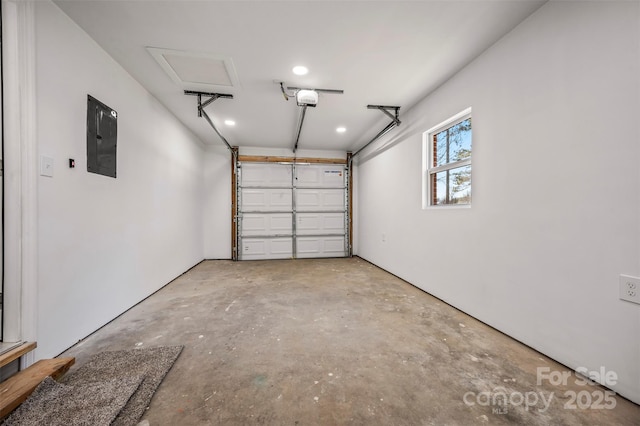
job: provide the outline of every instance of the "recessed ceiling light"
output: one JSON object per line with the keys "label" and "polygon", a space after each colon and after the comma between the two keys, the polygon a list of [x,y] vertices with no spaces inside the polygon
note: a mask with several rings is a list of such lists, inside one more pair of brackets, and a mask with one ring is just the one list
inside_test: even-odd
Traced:
{"label": "recessed ceiling light", "polygon": [[292,70],[294,74],[299,75],[306,75],[308,72],[309,71],[307,67],[303,66],[295,66]]}
{"label": "recessed ceiling light", "polygon": [[233,120],[228,119],[224,121],[224,124],[228,126],[235,126],[236,122]]}
{"label": "recessed ceiling light", "polygon": [[336,132],[341,133],[342,133],[346,132],[346,128],[342,126],[336,128]]}

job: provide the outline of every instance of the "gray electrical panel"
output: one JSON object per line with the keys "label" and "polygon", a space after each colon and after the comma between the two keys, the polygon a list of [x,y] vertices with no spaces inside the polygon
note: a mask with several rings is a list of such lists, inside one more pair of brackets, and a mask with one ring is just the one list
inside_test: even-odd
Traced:
{"label": "gray electrical panel", "polygon": [[87,113],[87,171],[111,177],[116,178],[116,159],[117,137],[117,112],[101,102],[89,95],[88,94]]}

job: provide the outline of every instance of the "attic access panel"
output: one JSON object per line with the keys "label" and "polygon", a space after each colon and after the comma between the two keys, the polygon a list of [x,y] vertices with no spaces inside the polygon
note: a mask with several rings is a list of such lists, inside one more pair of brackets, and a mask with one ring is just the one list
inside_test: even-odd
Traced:
{"label": "attic access panel", "polygon": [[87,111],[87,171],[93,173],[99,174],[110,177],[116,178],[117,126],[117,112],[101,102],[89,95],[88,94]]}
{"label": "attic access panel", "polygon": [[161,48],[147,47],[147,51],[151,54],[168,76],[178,85],[186,90],[226,90],[239,87],[240,85],[233,61],[231,57],[209,53],[185,51]]}

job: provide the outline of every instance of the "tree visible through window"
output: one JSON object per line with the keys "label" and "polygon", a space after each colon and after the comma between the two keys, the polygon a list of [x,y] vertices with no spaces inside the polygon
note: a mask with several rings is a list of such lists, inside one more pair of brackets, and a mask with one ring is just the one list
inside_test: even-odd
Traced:
{"label": "tree visible through window", "polygon": [[445,124],[430,131],[425,135],[430,159],[428,170],[428,192],[429,206],[442,205],[471,204],[471,168],[472,146],[472,128],[470,114],[466,114],[462,117]]}

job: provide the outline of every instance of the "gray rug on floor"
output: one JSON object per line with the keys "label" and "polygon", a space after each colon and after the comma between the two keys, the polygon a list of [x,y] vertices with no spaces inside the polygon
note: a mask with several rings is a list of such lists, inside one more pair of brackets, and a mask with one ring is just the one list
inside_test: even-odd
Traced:
{"label": "gray rug on floor", "polygon": [[107,352],[103,352],[93,356],[81,367],[65,376],[60,383],[48,378],[3,424],[7,426],[28,425],[109,425],[128,426],[137,424],[148,406],[155,391],[176,360],[182,350],[183,346],[175,346]]}
{"label": "gray rug on floor", "polygon": [[27,400],[4,422],[2,426],[35,425],[106,425],[111,424],[143,380],[137,377],[70,386],[59,383],[48,376],[35,390]]}

